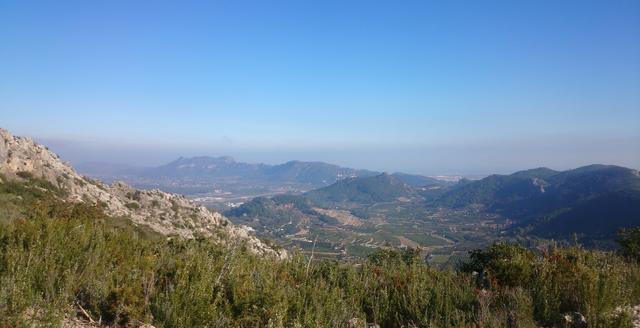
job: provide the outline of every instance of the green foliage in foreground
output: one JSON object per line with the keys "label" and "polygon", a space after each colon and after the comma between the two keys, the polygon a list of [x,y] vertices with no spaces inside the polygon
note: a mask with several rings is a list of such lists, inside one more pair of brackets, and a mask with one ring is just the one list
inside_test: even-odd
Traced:
{"label": "green foliage in foreground", "polygon": [[558,249],[539,255],[513,245],[499,244],[474,253],[461,272],[442,271],[425,265],[416,251],[379,251],[362,263],[350,264],[327,261],[311,261],[300,254],[293,254],[289,260],[282,261],[251,255],[241,245],[222,247],[205,240],[153,239],[126,225],[116,225],[97,208],[37,199],[23,217],[0,225],[0,327],[59,325],[64,316],[75,316],[77,309],[83,308],[95,319],[110,325],[135,326],[146,323],[161,327],[362,327],[365,322],[376,323],[383,327],[529,327],[560,324],[564,313],[576,311],[582,313],[593,327],[629,327],[629,318],[612,315],[614,307],[640,303],[640,266],[634,261],[627,262],[614,254],[589,251],[578,248]]}
{"label": "green foliage in foreground", "polygon": [[620,246],[619,250],[619,254],[628,258],[640,261],[640,227],[635,227],[637,228],[622,229],[619,234],[618,242]]}

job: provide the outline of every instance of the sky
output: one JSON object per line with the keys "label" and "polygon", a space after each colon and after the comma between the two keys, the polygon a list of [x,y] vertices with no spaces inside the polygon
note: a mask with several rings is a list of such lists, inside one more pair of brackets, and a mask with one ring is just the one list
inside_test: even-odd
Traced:
{"label": "sky", "polygon": [[17,135],[33,136],[73,163],[100,161],[138,165],[160,165],[179,156],[230,155],[242,161],[276,163],[291,160],[318,160],[359,168],[429,174],[472,174],[505,173],[538,166],[565,169],[593,163],[605,163],[640,168],[640,1],[331,1],[160,1],[4,1],[0,1],[0,126]]}

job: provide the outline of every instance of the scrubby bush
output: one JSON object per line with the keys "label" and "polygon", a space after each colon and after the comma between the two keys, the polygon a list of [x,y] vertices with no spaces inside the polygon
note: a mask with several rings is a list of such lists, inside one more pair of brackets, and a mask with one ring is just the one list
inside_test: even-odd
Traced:
{"label": "scrubby bush", "polygon": [[126,207],[132,210],[136,210],[140,208],[140,205],[136,202],[130,202],[126,204],[125,203],[125,208]]}
{"label": "scrubby bush", "polygon": [[[583,314],[595,327],[620,327],[611,315],[617,306],[640,303],[640,268],[637,264],[628,262],[610,252],[588,251],[577,246],[568,248],[550,248],[537,255],[532,251],[517,245],[506,243],[496,243],[484,249],[471,252],[468,262],[462,264],[461,269],[476,276],[476,284],[486,294],[504,296],[504,292],[511,293],[517,290],[516,304],[523,307],[519,312],[530,312],[536,323],[547,325],[557,325],[561,323],[565,314],[576,312]],[[497,303],[504,305],[506,301],[502,300]]]}
{"label": "scrubby bush", "polygon": [[32,172],[26,171],[19,171],[15,174],[21,178],[26,179],[28,180],[33,178],[34,177]]}
{"label": "scrubby bush", "polygon": [[621,229],[618,234],[619,254],[623,256],[640,262],[640,226],[635,228]]}
{"label": "scrubby bush", "polygon": [[310,262],[300,253],[294,253],[286,262],[256,257],[240,245],[224,249],[205,239],[191,240],[150,241],[132,231],[110,226],[109,220],[89,207],[80,206],[72,211],[51,210],[60,217],[53,219],[36,216],[0,229],[0,326],[11,326],[26,319],[26,313],[40,314],[31,318],[39,322],[57,322],[80,306],[95,319],[101,318],[107,324],[130,325],[142,322],[153,322],[156,326],[173,327],[202,326],[268,326],[337,327],[344,326],[354,318],[391,327],[397,327],[409,324],[443,327],[462,325],[472,321],[468,313],[473,309],[474,297],[472,284],[451,272],[440,272],[421,264],[400,262],[392,267],[378,263],[366,262],[359,266],[328,261]]}
{"label": "scrubby bush", "polygon": [[[64,203],[47,194],[33,195],[22,216],[0,226],[0,327],[39,326],[57,326],[64,316],[76,316],[76,310],[82,308],[94,319],[113,326],[135,326],[149,322],[158,327],[345,327],[375,323],[383,327],[516,327],[559,326],[565,313],[580,312],[593,327],[618,327],[629,324],[629,320],[612,315],[617,306],[640,304],[640,264],[610,253],[590,251],[579,248],[553,249],[538,253],[511,244],[497,244],[473,253],[460,272],[439,270],[425,265],[417,251],[380,250],[359,263],[342,263],[328,260],[314,261],[295,251],[284,261],[252,255],[242,244],[229,243],[224,248],[203,237],[193,240],[154,238],[123,220],[106,217],[100,207]],[[0,184],[1,189],[28,193],[20,188]],[[484,279],[476,279],[482,271]]]}
{"label": "scrubby bush", "polygon": [[529,282],[533,273],[533,260],[534,256],[531,251],[515,244],[503,243],[496,243],[487,248],[473,251],[469,255],[470,260],[461,266],[462,271],[474,273],[478,276],[478,281],[479,287],[489,287],[493,281],[501,286],[516,287],[523,286]]}

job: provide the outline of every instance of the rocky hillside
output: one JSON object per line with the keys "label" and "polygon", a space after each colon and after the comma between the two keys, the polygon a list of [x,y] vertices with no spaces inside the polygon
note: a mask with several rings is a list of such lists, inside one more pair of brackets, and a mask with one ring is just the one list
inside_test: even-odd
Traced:
{"label": "rocky hillside", "polygon": [[250,249],[260,254],[272,254],[278,257],[287,256],[283,251],[277,251],[250,234],[247,228],[236,226],[219,213],[210,211],[202,206],[196,205],[183,196],[155,190],[138,190],[120,182],[109,185],[81,176],[68,164],[64,162],[45,146],[37,144],[29,138],[12,136],[8,131],[0,128],[0,179],[17,180],[44,179],[60,190],[59,197],[71,202],[84,202],[101,206],[109,216],[129,219],[136,225],[146,226],[163,235],[190,238],[201,236],[215,239],[221,242],[228,243],[239,241],[245,242]]}

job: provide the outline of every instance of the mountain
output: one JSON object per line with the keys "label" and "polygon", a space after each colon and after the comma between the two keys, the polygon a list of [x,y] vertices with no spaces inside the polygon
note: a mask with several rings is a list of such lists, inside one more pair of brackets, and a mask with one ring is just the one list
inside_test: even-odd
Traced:
{"label": "mountain", "polygon": [[[28,138],[12,136],[8,131],[0,129],[0,182],[8,192],[0,198],[12,206],[18,204],[22,196],[11,194],[9,184],[22,188],[31,188],[36,191],[44,190],[60,201],[74,203],[83,203],[100,207],[109,216],[115,218],[123,218],[138,226],[144,226],[162,235],[183,237],[188,239],[200,236],[216,240],[221,243],[241,242],[257,253],[272,254],[281,257],[286,253],[279,253],[250,234],[249,230],[234,225],[219,213],[210,211],[204,207],[194,204],[183,196],[167,193],[157,190],[138,190],[120,182],[109,185],[79,175],[73,168],[44,146],[37,144]],[[20,217],[19,210],[10,213],[8,219]]]}
{"label": "mountain", "polygon": [[462,207],[474,204],[480,204],[492,210],[511,215],[522,215],[531,212],[536,212],[542,209],[551,209],[561,206],[567,206],[578,201],[586,200],[605,193],[620,191],[640,191],[640,176],[637,170],[610,165],[591,165],[575,169],[561,172],[543,168],[517,172],[510,175],[492,175],[483,179],[455,185],[435,201],[439,205],[444,205],[454,207]]}
{"label": "mountain", "polygon": [[272,238],[281,238],[302,237],[308,235],[310,231],[317,234],[316,228],[336,227],[344,233],[343,226],[360,227],[367,225],[363,215],[356,216],[357,208],[383,202],[404,202],[417,195],[413,189],[395,176],[384,173],[374,176],[347,178],[340,180],[329,186],[310,191],[301,195],[279,195],[271,197],[257,197],[236,208],[230,209],[224,213],[236,223],[251,226],[264,236]]}
{"label": "mountain", "polygon": [[409,174],[397,172],[391,175],[396,178],[410,186],[415,187],[419,187],[435,185],[443,185],[448,184],[444,181],[433,178],[420,175]]}
{"label": "mountain", "polygon": [[257,197],[247,202],[236,208],[226,211],[225,215],[232,218],[234,222],[252,227],[264,236],[274,238],[295,234],[306,229],[306,227],[313,223],[319,223],[320,214],[314,210],[314,206],[308,198],[298,195],[277,195],[269,198],[265,197]]}
{"label": "mountain", "polygon": [[510,175],[515,178],[521,178],[525,179],[529,178],[546,179],[561,172],[544,167],[540,167],[538,168],[530,169],[516,172]]}
{"label": "mountain", "polygon": [[523,228],[530,234],[547,238],[565,239],[574,235],[588,244],[605,241],[610,245],[614,239],[618,229],[640,226],[640,192],[612,192],[597,196],[587,201],[580,202],[565,211],[558,214],[540,218],[527,223]]}
{"label": "mountain", "polygon": [[265,170],[265,174],[271,181],[297,182],[314,186],[326,186],[344,178],[368,176],[376,175],[376,172],[346,168],[335,165],[322,162],[312,162],[290,161],[286,163],[269,167]]}
{"label": "mountain", "polygon": [[465,180],[458,183],[451,188],[434,201],[438,206],[447,206],[457,208],[475,204],[481,204],[493,209],[498,209],[502,208],[503,204],[511,204],[523,200],[529,200],[534,197],[545,192],[545,187],[549,184],[536,173],[542,173],[542,176],[547,177],[547,171],[543,169],[535,169],[515,173],[510,175],[492,175],[480,180],[472,181]]}
{"label": "mountain", "polygon": [[312,162],[292,161],[278,165],[258,164],[239,162],[228,156],[218,157],[201,156],[187,158],[183,157],[162,166],[148,168],[128,167],[121,165],[110,165],[103,163],[87,163],[80,165],[84,174],[108,181],[124,180],[138,187],[147,189],[154,188],[187,194],[195,194],[206,193],[217,188],[235,192],[253,194],[278,193],[284,190],[299,192],[327,186],[337,181],[348,177],[371,176],[379,173],[365,170],[358,170],[321,162]]}
{"label": "mountain", "polygon": [[222,157],[215,157],[202,156],[187,158],[181,157],[174,161],[161,166],[144,170],[141,175],[147,177],[189,178],[206,179],[211,179],[223,177],[254,177],[262,175],[264,170],[269,165],[261,164],[253,164],[237,162],[231,157],[226,156]]}
{"label": "mountain", "polygon": [[487,211],[499,214],[516,222],[515,229],[547,238],[566,238],[577,232],[587,241],[603,238],[609,240],[620,227],[640,226],[640,174],[637,170],[611,165],[590,165],[571,170],[560,172],[544,168],[522,171],[509,175],[493,175],[477,181],[455,186],[437,198],[431,201],[431,205],[448,206],[459,208],[472,205],[480,205]]}
{"label": "mountain", "polygon": [[339,181],[329,186],[305,193],[305,196],[316,203],[325,205],[339,203],[353,203],[366,204],[380,202],[388,202],[397,201],[403,198],[409,198],[415,195],[415,191],[408,185],[396,177],[385,173],[368,177],[347,178]]}
{"label": "mountain", "polygon": [[[298,195],[283,195],[272,197],[258,197],[226,212],[233,222],[250,226],[263,236],[277,239],[287,245],[295,244],[309,249],[314,239],[318,237],[327,253],[345,252],[349,256],[388,243],[399,245],[427,245],[431,247],[447,247],[438,236],[447,236],[447,240],[456,240],[456,247],[461,249],[499,238],[523,237],[534,240],[540,238],[570,241],[575,234],[583,245],[607,248],[611,246],[618,228],[640,226],[640,183],[638,171],[615,166],[592,165],[564,172],[541,168],[517,172],[510,175],[493,175],[480,180],[465,180],[452,185],[439,184],[413,187],[401,180],[407,175],[385,173],[367,177],[347,178],[330,185]],[[421,185],[430,180],[418,178],[414,184]]]}

